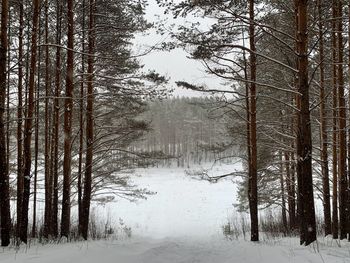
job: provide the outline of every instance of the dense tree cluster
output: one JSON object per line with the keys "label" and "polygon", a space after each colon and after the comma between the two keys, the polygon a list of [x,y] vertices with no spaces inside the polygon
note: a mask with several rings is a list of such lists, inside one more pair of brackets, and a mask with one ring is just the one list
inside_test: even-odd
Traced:
{"label": "dense tree cluster", "polygon": [[[227,108],[226,119],[233,125],[228,131],[240,146],[244,142],[245,152],[244,159],[247,171],[244,182],[251,216],[251,240],[258,241],[258,203],[276,203],[282,206],[283,221],[288,229],[300,231],[301,244],[309,244],[316,240],[314,190],[320,193],[324,209],[325,235],[332,234],[334,238],[349,238],[349,164],[349,135],[347,129],[349,118],[348,76],[349,60],[349,34],[347,30],[349,26],[349,3],[341,0],[324,1],[320,0],[268,1],[234,1],[230,0],[168,1],[158,1],[174,17],[193,17],[189,20],[198,21],[179,26],[177,31],[172,30],[171,34],[179,47],[185,48],[191,55],[193,59],[200,60],[205,66],[208,73],[225,80],[226,85],[220,88],[193,85],[185,82],[178,82],[181,86],[199,91],[220,94],[224,97]],[[174,47],[173,43],[164,47]]]}
{"label": "dense tree cluster", "polygon": [[237,154],[237,149],[229,144],[229,137],[225,132],[226,125],[223,118],[222,102],[214,98],[205,97],[203,98],[193,98],[180,97],[169,99],[152,101],[148,103],[148,110],[142,115],[142,119],[151,122],[152,129],[144,138],[141,142],[133,147],[139,147],[148,152],[152,152],[159,151],[169,157],[157,163],[158,165],[171,166],[189,167],[193,165],[200,165],[204,163],[217,161],[228,162],[235,158]]}
{"label": "dense tree cluster", "polygon": [[[0,84],[0,180],[1,236],[2,247],[10,244],[11,232],[18,243],[27,242],[29,231],[34,238],[40,233],[44,238],[69,237],[71,233],[71,208],[77,202],[78,210],[79,235],[87,240],[91,200],[98,195],[123,196],[130,199],[143,197],[150,192],[129,184],[129,176],[123,170],[149,164],[153,153],[143,153],[129,150],[129,145],[139,139],[150,129],[148,123],[137,118],[146,108],[146,100],[164,96],[166,79],[153,72],[143,72],[137,56],[132,50],[132,42],[135,35],[152,27],[144,18],[145,2],[131,0],[115,1],[93,0],[65,1],[53,0],[13,1],[5,0],[1,2]],[[37,228],[37,202],[42,192],[44,197],[43,227]],[[11,205],[16,203],[16,214],[11,223]]]}
{"label": "dense tree cluster", "polygon": [[[173,157],[165,163],[176,161],[178,166],[240,156],[246,169],[241,186],[241,207],[249,206],[251,223],[251,241],[259,241],[258,206],[276,204],[281,206],[283,223],[287,231],[298,231],[301,244],[309,244],[316,240],[315,193],[322,198],[324,216],[324,233],[340,239],[350,238],[350,134],[348,130],[350,111],[349,73],[350,63],[349,48],[350,4],[342,0],[302,0],[286,1],[264,0],[157,0],[174,17],[191,17],[190,22],[168,30],[173,38],[171,43],[164,43],[163,48],[179,47],[188,51],[191,57],[202,62],[208,73],[221,79],[225,84],[220,87],[200,86],[181,81],[179,86],[213,95],[211,99],[176,99],[163,102],[151,99],[163,95],[162,86],[166,80],[154,72],[145,73],[132,50],[132,40],[135,34],[151,27],[144,18],[145,1],[131,0],[114,1],[100,0],[48,0],[18,1],[1,0],[0,45],[0,217],[2,246],[9,245],[12,232],[18,242],[27,242],[29,222],[32,226],[31,236],[38,235],[36,207],[39,188],[43,189],[45,197],[44,224],[42,233],[45,238],[62,236],[69,237],[71,233],[71,211],[73,200],[78,202],[79,235],[88,239],[90,204],[94,195],[105,194],[132,197],[143,197],[148,192],[128,184],[128,175],[122,173],[125,169],[150,164],[150,158]],[[16,217],[11,223],[10,202],[12,196],[16,202]],[[139,140],[150,128],[150,119],[154,120],[154,130],[143,140]],[[213,177],[216,181],[232,174]],[[44,181],[40,185],[41,173]]]}

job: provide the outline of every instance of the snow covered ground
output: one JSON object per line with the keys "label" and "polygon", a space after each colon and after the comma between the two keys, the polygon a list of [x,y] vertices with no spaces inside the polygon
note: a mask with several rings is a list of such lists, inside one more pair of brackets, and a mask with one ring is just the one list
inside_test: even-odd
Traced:
{"label": "snow covered ground", "polygon": [[[130,203],[125,200],[95,208],[94,213],[101,217],[108,217],[118,225],[120,217],[127,227],[131,227],[132,237],[97,241],[57,244],[23,246],[17,251],[13,248],[0,249],[0,263],[35,262],[63,263],[67,262],[102,263],[108,262],[123,263],[222,263],[231,262],[244,263],[255,262],[263,263],[286,262],[315,263],[319,262],[334,263],[350,263],[350,246],[347,241],[339,244],[331,239],[320,239],[317,244],[307,247],[300,246],[297,238],[275,239],[265,239],[262,234],[262,241],[258,243],[252,243],[243,239],[230,241],[223,237],[221,228],[232,214],[236,191],[235,186],[229,179],[215,184],[204,181],[198,181],[186,175],[183,169],[176,168],[172,169],[154,168],[136,171],[143,176],[134,178],[135,183],[142,187],[146,187],[158,193],[145,200],[141,200],[135,203]],[[211,172],[215,175],[230,172],[234,169],[240,169],[239,165],[222,165],[214,168]]]}
{"label": "snow covered ground", "polygon": [[[140,236],[153,238],[182,237],[186,236],[207,238],[214,235],[222,235],[221,227],[228,219],[233,210],[233,204],[236,200],[236,187],[229,179],[215,184],[204,181],[194,179],[186,174],[183,168],[151,168],[153,169],[141,170],[136,171],[142,176],[134,179],[134,182],[141,187],[145,187],[157,194],[149,196],[147,200],[140,200],[135,203],[131,203],[126,200],[121,200],[116,203],[110,203],[103,208],[97,208],[98,214],[105,212],[109,214],[108,216],[115,219],[121,218],[127,226],[131,227],[133,234]],[[236,166],[225,165],[214,168],[211,172],[216,174],[228,172],[238,168]]]}
{"label": "snow covered ground", "polygon": [[239,263],[329,263],[345,263],[350,262],[350,246],[344,242],[343,247],[338,247],[334,242],[332,245],[330,240],[326,241],[327,245],[325,248],[323,241],[319,243],[319,249],[316,245],[308,247],[302,247],[298,245],[297,239],[271,240],[254,244],[250,242],[242,240],[238,241],[226,241],[222,239],[195,240],[181,239],[177,238],[155,239],[134,237],[128,240],[123,240],[71,243],[72,244],[36,245],[27,250],[23,246],[19,252],[12,250],[6,249],[0,252],[0,263],[19,263],[23,262],[34,263],[77,263],[81,262],[88,263],[108,263],[112,262],[119,263],[230,263],[234,262]]}

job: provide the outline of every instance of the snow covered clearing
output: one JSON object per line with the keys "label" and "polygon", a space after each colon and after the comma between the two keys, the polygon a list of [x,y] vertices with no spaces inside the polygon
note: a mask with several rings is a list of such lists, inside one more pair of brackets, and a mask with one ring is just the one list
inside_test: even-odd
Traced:
{"label": "snow covered clearing", "polygon": [[[157,194],[149,196],[147,200],[140,200],[135,203],[131,203],[126,200],[121,200],[115,203],[110,203],[103,207],[95,207],[95,213],[100,215],[104,213],[113,219],[117,219],[121,218],[127,226],[131,227],[133,234],[154,238],[179,237],[189,236],[190,237],[203,237],[207,238],[214,235],[222,235],[221,226],[226,223],[233,210],[233,204],[236,200],[236,186],[229,180],[224,180],[215,184],[206,181],[198,180],[186,175],[183,168],[151,168],[153,169],[139,170],[136,172],[142,176],[134,179],[134,182],[141,187],[145,187]],[[240,169],[239,165],[224,165],[213,168],[212,173],[226,173],[235,169]]]}

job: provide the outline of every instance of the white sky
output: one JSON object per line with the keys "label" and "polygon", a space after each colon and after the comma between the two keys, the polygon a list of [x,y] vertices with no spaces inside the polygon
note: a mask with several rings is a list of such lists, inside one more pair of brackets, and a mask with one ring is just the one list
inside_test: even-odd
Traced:
{"label": "white sky", "polygon": [[[184,51],[180,49],[177,49],[170,52],[153,52],[142,58],[141,61],[145,65],[145,69],[153,69],[157,72],[165,75],[171,78],[169,86],[175,89],[174,96],[180,95],[187,96],[200,96],[200,93],[176,87],[175,81],[186,81],[195,84],[205,84],[210,87],[216,88],[220,84],[220,80],[209,75],[204,72],[204,68],[201,63],[187,58],[188,54]],[[146,17],[148,21],[153,22],[157,21],[157,15],[164,19],[164,10],[157,5],[155,0],[148,0],[149,4],[146,11]],[[136,40],[136,45],[148,45],[150,46],[158,43],[166,37],[164,36],[157,35],[154,31],[147,36],[137,37]],[[173,20],[170,14],[168,18],[171,23],[176,22],[177,24],[186,22],[184,19]],[[166,39],[170,41],[170,38]]]}

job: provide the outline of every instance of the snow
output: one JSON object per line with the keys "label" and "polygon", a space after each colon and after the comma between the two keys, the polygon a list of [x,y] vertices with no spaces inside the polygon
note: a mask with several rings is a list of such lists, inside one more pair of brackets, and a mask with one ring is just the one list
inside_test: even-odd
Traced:
{"label": "snow", "polygon": [[350,247],[344,242],[345,247],[339,247],[335,244],[327,244],[320,242],[318,249],[316,245],[308,247],[299,246],[297,239],[272,240],[258,243],[253,243],[242,240],[229,241],[221,239],[199,240],[195,242],[191,240],[174,238],[170,239],[155,239],[134,237],[128,240],[111,240],[83,242],[77,243],[45,245],[46,246],[38,245],[33,246],[28,249],[22,247],[20,251],[6,249],[0,252],[0,262],[7,263],[35,262],[66,263],[74,262],[95,263],[115,262],[126,263],[188,263],[192,262],[201,263],[230,263],[234,262],[241,263],[272,263],[276,262],[281,263],[319,263],[323,262],[330,263],[343,263],[350,262]]}
{"label": "snow", "polygon": [[[0,249],[0,263],[38,262],[63,263],[67,262],[102,263],[108,262],[123,263],[224,263],[228,262],[247,263],[253,262],[266,263],[293,263],[345,263],[350,262],[350,245],[347,241],[339,243],[329,238],[320,238],[318,242],[307,247],[300,246],[298,238],[273,238],[261,235],[261,241],[257,243],[250,242],[242,238],[235,240],[228,240],[224,238],[221,228],[232,214],[236,189],[234,184],[228,179],[214,184],[204,181],[196,180],[186,175],[183,169],[177,168],[168,169],[162,168],[154,168],[145,170],[138,170],[137,173],[143,176],[134,178],[134,182],[142,188],[146,187],[158,193],[145,200],[141,200],[135,203],[130,203],[125,200],[93,208],[94,213],[101,218],[109,218],[117,225],[121,217],[126,227],[131,227],[132,234],[130,239],[126,233],[120,232],[118,238],[114,237],[106,240],[69,243],[54,243],[43,245],[34,242],[27,246],[22,245],[17,251],[14,247]],[[215,168],[211,171],[213,175],[230,172],[241,167],[235,165],[224,165]]]}
{"label": "snow", "polygon": [[[209,237],[215,235],[221,235],[221,227],[228,219],[233,210],[233,204],[236,198],[235,196],[236,190],[235,185],[229,180],[225,180],[215,184],[204,181],[194,179],[186,174],[183,168],[154,168],[145,170],[138,170],[137,173],[143,176],[134,179],[134,182],[142,188],[146,187],[157,194],[149,196],[147,200],[141,200],[135,203],[131,203],[126,200],[121,200],[116,203],[110,203],[104,208],[98,208],[98,214],[102,214],[106,210],[111,218],[121,218],[127,226],[131,227],[133,233],[137,235],[155,238],[178,237]],[[213,169],[213,172],[220,173],[230,171],[236,167],[225,165]]]}

